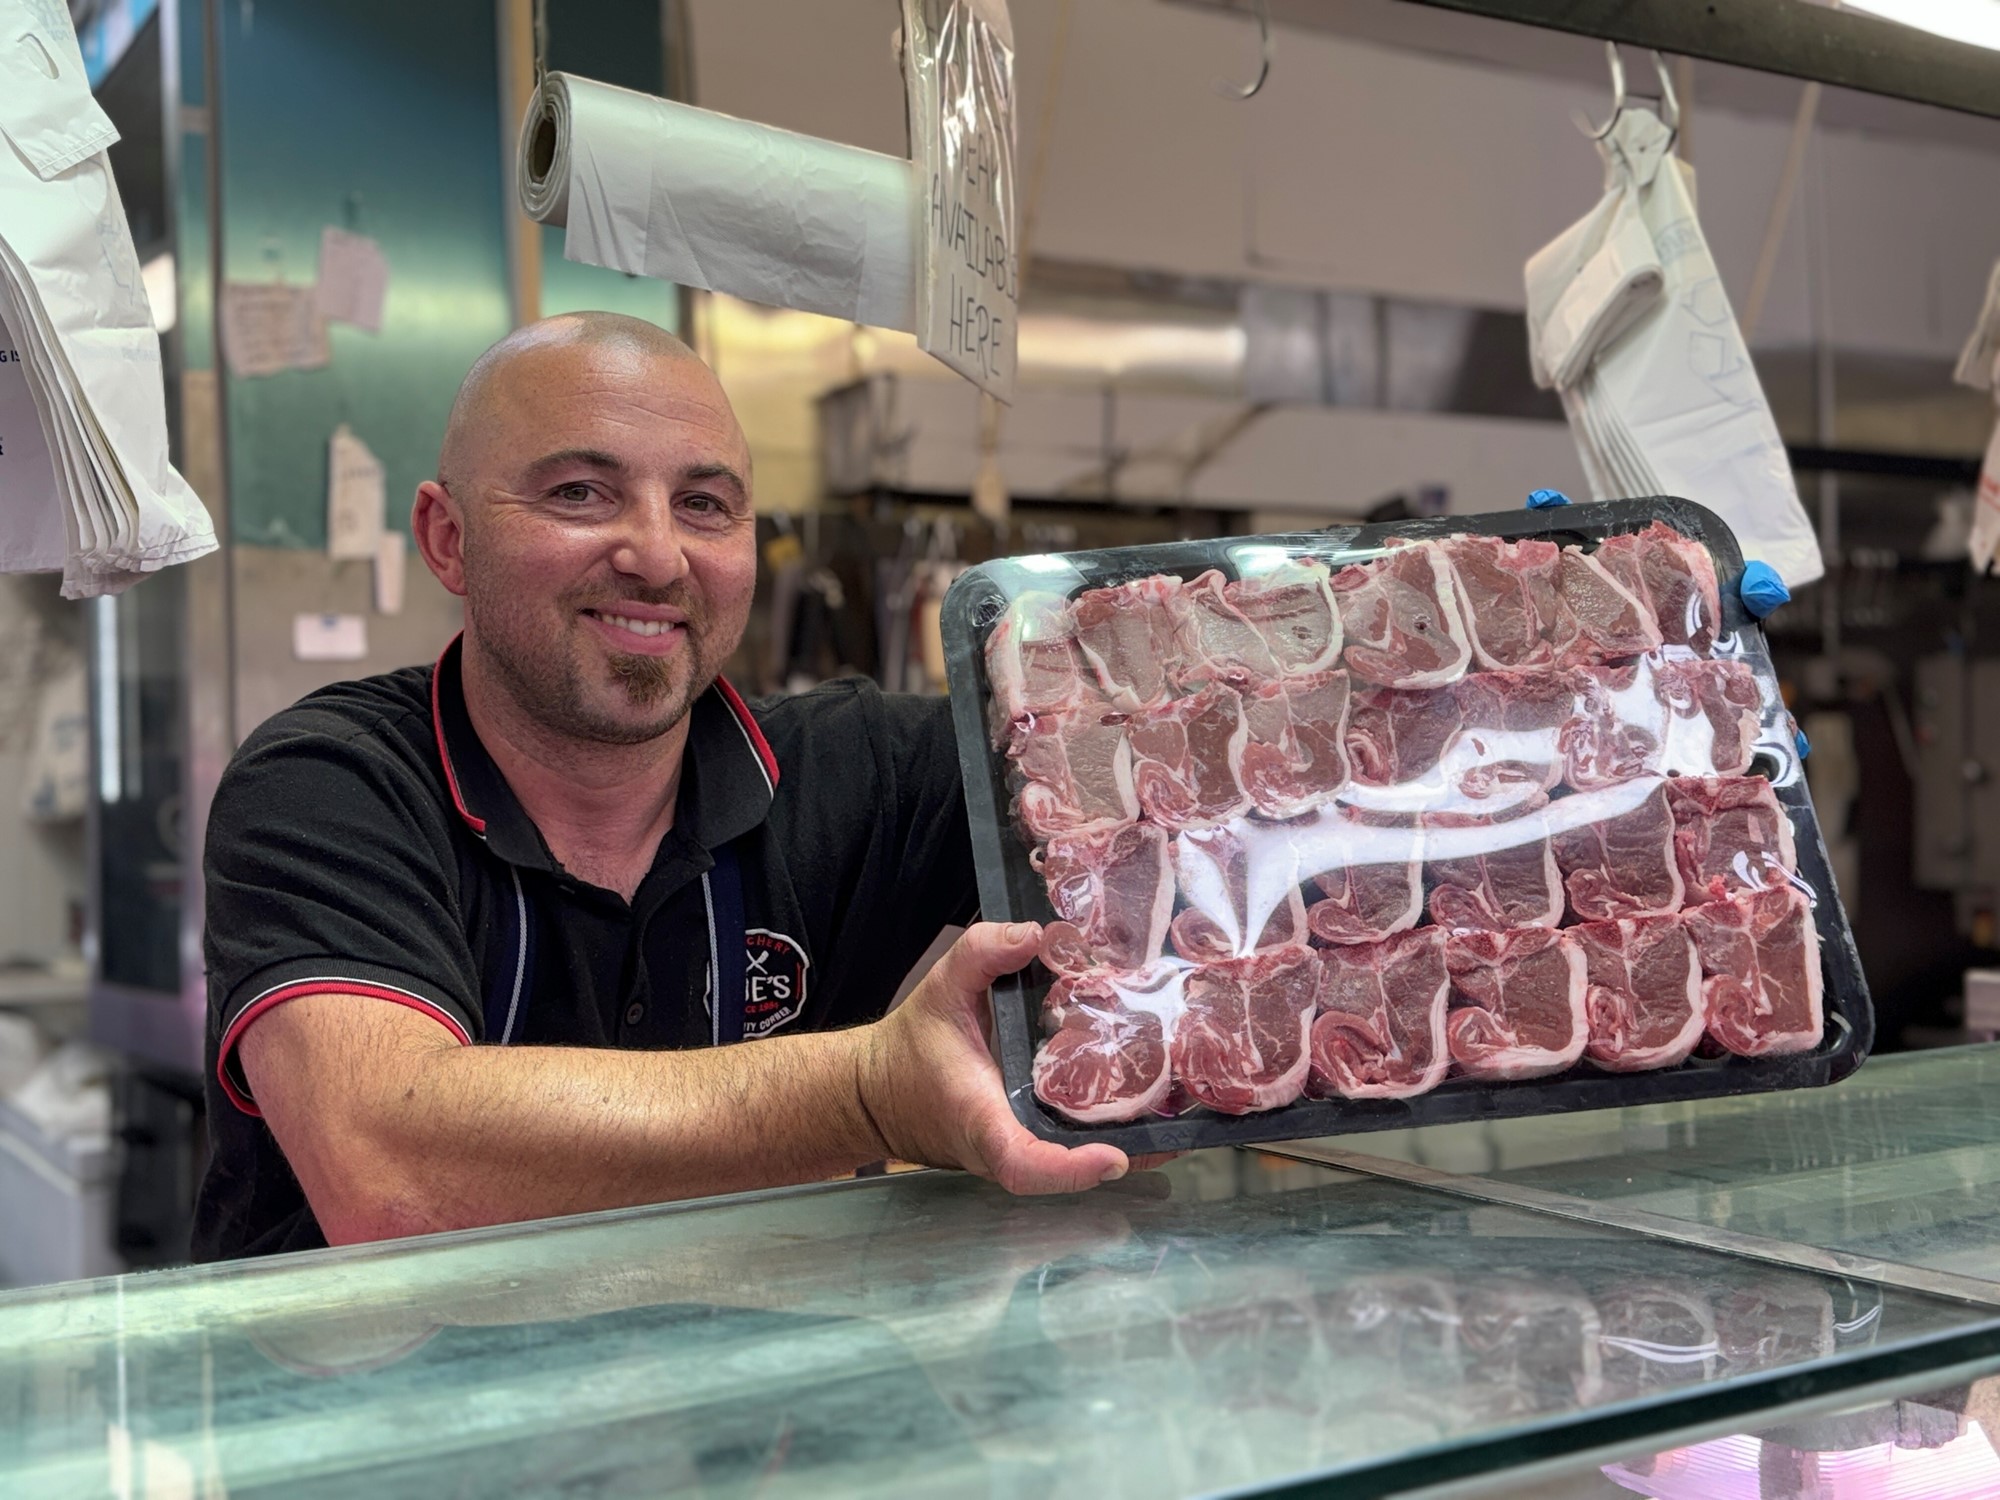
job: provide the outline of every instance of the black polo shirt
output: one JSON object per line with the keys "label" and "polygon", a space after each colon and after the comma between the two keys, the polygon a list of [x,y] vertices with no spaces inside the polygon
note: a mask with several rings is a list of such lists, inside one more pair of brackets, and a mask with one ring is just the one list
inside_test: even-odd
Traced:
{"label": "black polo shirt", "polygon": [[[476,735],[463,702],[457,641],[435,664],[327,687],[264,723],[237,752],[214,795],[205,850],[210,1162],[196,1212],[192,1253],[201,1260],[319,1247],[325,1239],[243,1079],[235,1044],[256,1018],[297,995],[340,991],[411,1007],[435,1018],[463,1043],[668,1049],[711,1045],[724,1018],[748,1040],[874,1020],[942,928],[972,917],[977,901],[955,744],[946,700],[886,695],[859,678],[752,707],[722,680],[694,703],[674,824],[630,903],[563,870]],[[711,972],[743,982],[742,1003],[711,1004]]]}

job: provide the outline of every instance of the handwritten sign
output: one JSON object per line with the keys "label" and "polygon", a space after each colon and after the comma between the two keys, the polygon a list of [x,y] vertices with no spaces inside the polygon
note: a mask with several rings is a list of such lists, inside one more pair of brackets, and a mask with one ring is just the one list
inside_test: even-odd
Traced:
{"label": "handwritten sign", "polygon": [[1012,31],[1004,0],[903,0],[910,116],[920,224],[916,323],[920,346],[1001,401],[1011,401],[1015,382],[1018,308]]}

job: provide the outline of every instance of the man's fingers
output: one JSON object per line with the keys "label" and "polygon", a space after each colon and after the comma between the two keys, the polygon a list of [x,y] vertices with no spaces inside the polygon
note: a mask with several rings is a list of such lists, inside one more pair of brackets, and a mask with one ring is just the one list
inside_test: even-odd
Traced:
{"label": "man's fingers", "polygon": [[959,992],[983,992],[998,978],[1017,972],[1034,957],[1041,932],[1038,924],[1029,922],[1012,924],[977,923],[967,929],[945,955],[939,966],[950,987]]}

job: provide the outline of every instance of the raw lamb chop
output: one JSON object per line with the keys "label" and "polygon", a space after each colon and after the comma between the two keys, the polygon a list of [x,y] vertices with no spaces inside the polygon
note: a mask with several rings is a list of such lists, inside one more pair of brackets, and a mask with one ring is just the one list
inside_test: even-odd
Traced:
{"label": "raw lamb chop", "polygon": [[1539,804],[1562,775],[1561,735],[1575,711],[1575,691],[1564,674],[1483,672],[1470,675],[1451,688],[1408,691],[1363,687],[1351,697],[1347,743],[1353,780],[1339,800],[1349,807],[1386,814],[1465,815],[1492,820]]}
{"label": "raw lamb chop", "polygon": [[1582,827],[1560,831],[1551,838],[1555,856],[1564,876],[1571,910],[1580,921],[1615,920],[1623,917],[1659,915],[1677,911],[1683,902],[1684,888],[1673,850],[1673,822],[1663,783],[1655,785],[1632,810]]}
{"label": "raw lamb chop", "polygon": [[1468,535],[1450,538],[1441,544],[1452,566],[1466,633],[1479,666],[1494,669],[1546,669],[1554,664],[1556,651],[1546,632],[1557,616],[1556,588],[1561,549],[1552,542],[1530,539],[1509,543],[1498,538]]}
{"label": "raw lamb chop", "polygon": [[1685,918],[1702,961],[1709,1035],[1730,1053],[1753,1057],[1810,1050],[1819,1044],[1823,1029],[1823,987],[1818,936],[1809,900],[1793,886],[1785,885],[1689,909]]}
{"label": "raw lamb chop", "polygon": [[1657,520],[1640,532],[1604,538],[1593,556],[1614,578],[1645,605],[1657,623],[1666,645],[1685,646],[1704,656],[1713,646],[1721,621],[1719,585],[1707,548]]}
{"label": "raw lamb chop", "polygon": [[1675,849],[1689,904],[1698,904],[1785,882],[1798,863],[1791,821],[1777,800],[1771,783],[1760,777],[1681,777],[1670,779],[1666,789],[1675,824]]}
{"label": "raw lamb chop", "polygon": [[1228,687],[1210,686],[1192,696],[1168,702],[1134,718],[1129,733],[1136,795],[1147,816],[1171,831],[1217,823],[1246,811],[1251,804],[1240,783],[1241,756],[1249,734],[1240,696]]}
{"label": "raw lamb chop", "polygon": [[1178,887],[1189,905],[1173,918],[1170,931],[1176,953],[1199,963],[1245,956],[1252,951],[1305,943],[1307,930],[1295,860],[1282,845],[1261,849],[1254,860],[1243,838],[1230,827],[1184,832],[1174,842],[1172,854]]}
{"label": "raw lamb chop", "polygon": [[1456,736],[1462,721],[1459,696],[1449,687],[1403,691],[1365,685],[1355,687],[1350,696],[1346,744],[1352,779],[1363,786],[1389,788],[1418,781],[1437,767]]}
{"label": "raw lamb chop", "polygon": [[1422,928],[1372,945],[1329,949],[1322,953],[1317,1017],[1311,1031],[1311,1090],[1317,1095],[1350,1098],[1404,1098],[1424,1093],[1441,1083],[1451,1062],[1443,1032],[1450,984],[1444,954],[1446,936],[1440,928]]}
{"label": "raw lamb chop", "polygon": [[1174,603],[1180,617],[1180,639],[1184,655],[1169,665],[1169,676],[1184,692],[1212,682],[1241,689],[1279,677],[1280,666],[1260,628],[1241,613],[1226,593],[1224,576],[1212,569],[1182,587]]}
{"label": "raw lamb chop", "polygon": [[[1327,854],[1295,868],[1308,869],[1324,898],[1307,906],[1306,918],[1313,935],[1323,942],[1338,945],[1374,944],[1416,925],[1423,915],[1421,829],[1397,827],[1397,820],[1357,815],[1324,814],[1310,827],[1320,847],[1328,850],[1332,860],[1340,859],[1341,834],[1351,829],[1357,844],[1361,833],[1377,833],[1385,827],[1400,836],[1394,841],[1408,848],[1408,857],[1385,862],[1348,864],[1331,863]],[[1378,837],[1370,841],[1378,845],[1386,841]]]}
{"label": "raw lamb chop", "polygon": [[1156,575],[1116,586],[1085,591],[1069,605],[1076,639],[1103,692],[1116,707],[1130,713],[1162,702],[1172,695],[1167,671],[1181,657],[1181,581],[1170,576]]}
{"label": "raw lamb chop", "polygon": [[1174,889],[1167,834],[1155,825],[1136,823],[1105,832],[1054,837],[1035,864],[1046,882],[1049,898],[1059,920],[1045,928],[1042,945],[1043,962],[1058,973],[1074,974],[1090,964],[1121,970],[1138,970],[1159,955],[1172,912]]}
{"label": "raw lamb chop", "polygon": [[1293,676],[1243,694],[1242,703],[1248,734],[1240,755],[1240,782],[1259,814],[1280,819],[1297,816],[1330,801],[1349,778],[1345,745],[1349,684],[1345,671]]}
{"label": "raw lamb chop", "polygon": [[1585,956],[1589,981],[1587,997],[1590,1037],[1585,1051],[1593,1062],[1609,1071],[1630,1072],[1675,1066],[1687,1058],[1701,1039],[1708,1018],[1700,965],[1689,929],[1679,915],[1580,924],[1567,930]]}
{"label": "raw lamb chop", "polygon": [[992,694],[996,745],[1006,743],[1008,729],[1044,714],[1058,713],[1102,700],[1102,695],[1076,643],[1070,607],[1060,595],[1034,591],[1015,598],[989,634],[984,651]]}
{"label": "raw lamb chop", "polygon": [[1643,660],[1616,666],[1596,665],[1576,669],[1569,677],[1577,693],[1577,711],[1560,733],[1566,784],[1579,791],[1600,788],[1659,772],[1663,741],[1667,732],[1668,710],[1655,687],[1653,663]]}
{"label": "raw lamb chop", "polygon": [[1038,714],[1016,724],[1008,753],[1025,780],[1015,805],[1030,842],[1041,842],[1060,834],[1106,830],[1138,820],[1139,812],[1124,718],[1091,710]]}
{"label": "raw lamb chop", "polygon": [[1164,964],[1140,974],[1095,973],[1079,979],[1058,979],[1043,1007],[1047,1036],[1038,1049],[1032,1072],[1034,1092],[1039,1099],[1078,1123],[1091,1124],[1131,1120],[1154,1110],[1165,1100],[1172,1085],[1169,1050],[1179,1012],[1185,971]]}
{"label": "raw lamb chop", "polygon": [[1331,584],[1340,614],[1346,667],[1357,677],[1382,686],[1410,688],[1445,686],[1461,677],[1472,659],[1448,561],[1437,543],[1393,545],[1382,557],[1364,565],[1345,567],[1333,576]]}
{"label": "raw lamb chop", "polygon": [[1669,713],[1659,769],[1671,774],[1739,776],[1749,769],[1760,730],[1761,692],[1749,667],[1738,660],[1662,660],[1654,666],[1655,689]]}
{"label": "raw lamb chop", "polygon": [[1229,604],[1259,631],[1284,676],[1313,674],[1332,669],[1338,662],[1343,642],[1341,622],[1325,564],[1296,558],[1224,586],[1224,595]]}
{"label": "raw lamb chop", "polygon": [[1239,1114],[1276,1108],[1297,1099],[1304,1089],[1309,1065],[1308,1045],[1320,968],[1312,950],[1297,946],[1198,967],[1189,974],[1184,991],[1185,1008],[1170,1043],[1173,1074],[1197,1102],[1223,1113]]}
{"label": "raw lamb chop", "polygon": [[1577,665],[1610,660],[1654,650],[1662,644],[1660,630],[1649,609],[1590,555],[1573,545],[1563,549],[1557,574],[1556,614],[1547,631],[1559,665]]}
{"label": "raw lamb chop", "polygon": [[1428,905],[1433,922],[1452,931],[1503,931],[1526,927],[1551,928],[1559,926],[1565,906],[1565,891],[1549,838],[1538,838],[1469,857],[1431,861],[1425,868],[1431,887]]}
{"label": "raw lamb chop", "polygon": [[1450,1055],[1466,1077],[1512,1081],[1541,1076],[1568,1068],[1583,1054],[1589,1031],[1585,1008],[1586,971],[1583,953],[1564,934],[1539,926],[1511,932],[1479,932],[1450,937],[1444,951],[1454,993],[1445,1026]]}
{"label": "raw lamb chop", "polygon": [[1561,735],[1576,713],[1578,697],[1575,681],[1566,673],[1481,672],[1466,677],[1455,688],[1461,718],[1460,745],[1445,757],[1449,763],[1465,766],[1455,781],[1460,794],[1477,805],[1459,810],[1491,812],[1537,800],[1532,794],[1556,787],[1562,776]]}

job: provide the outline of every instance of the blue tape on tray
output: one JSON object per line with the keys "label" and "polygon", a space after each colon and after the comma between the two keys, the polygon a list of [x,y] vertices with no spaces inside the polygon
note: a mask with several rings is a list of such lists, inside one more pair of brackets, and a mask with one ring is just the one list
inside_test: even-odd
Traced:
{"label": "blue tape on tray", "polygon": [[1537,489],[1529,494],[1526,503],[1526,509],[1542,509],[1568,505],[1572,502],[1564,492],[1552,489]]}
{"label": "blue tape on tray", "polygon": [[1773,568],[1761,561],[1746,562],[1739,590],[1743,602],[1753,615],[1762,619],[1790,600],[1791,596],[1788,588]]}

